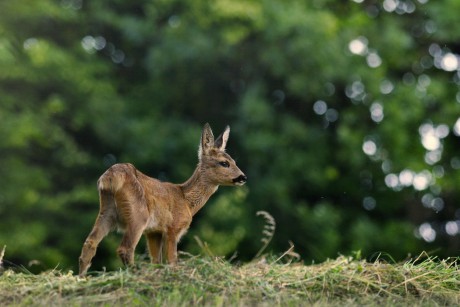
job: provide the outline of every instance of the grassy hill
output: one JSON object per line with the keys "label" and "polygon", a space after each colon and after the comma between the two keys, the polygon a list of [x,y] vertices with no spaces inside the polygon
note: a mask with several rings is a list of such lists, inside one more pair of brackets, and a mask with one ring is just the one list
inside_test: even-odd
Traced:
{"label": "grassy hill", "polygon": [[347,257],[342,257],[319,264],[307,265],[299,263],[280,263],[280,259],[269,260],[265,259],[247,264],[235,265],[219,258],[182,256],[182,261],[175,267],[164,265],[151,265],[142,261],[137,267],[111,272],[97,272],[84,278],[80,278],[72,273],[54,270],[36,275],[7,269],[0,277],[0,305],[52,305],[56,306],[65,305],[128,305],[171,306],[206,305],[210,306],[247,305],[281,306],[304,304],[341,306],[348,305],[460,305],[460,273],[457,259],[440,260],[435,258],[426,257],[403,263],[391,264],[382,261],[368,262]]}

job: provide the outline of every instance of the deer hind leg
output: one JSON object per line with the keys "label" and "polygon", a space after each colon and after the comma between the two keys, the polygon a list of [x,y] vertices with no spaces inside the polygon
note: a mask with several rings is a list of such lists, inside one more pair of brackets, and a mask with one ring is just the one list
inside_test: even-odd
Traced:
{"label": "deer hind leg", "polygon": [[[147,215],[143,210],[145,202],[142,197],[130,197],[130,195],[125,195],[121,194],[116,197],[121,201],[117,201],[118,211],[125,223],[125,231],[121,243],[118,248],[117,252],[123,264],[126,266],[134,264],[134,255],[135,249],[145,229],[147,221]],[[136,206],[136,209],[132,208]]]}
{"label": "deer hind leg", "polygon": [[84,276],[91,265],[91,261],[94,256],[96,252],[97,247],[102,240],[111,230],[115,228],[116,224],[116,214],[115,207],[113,203],[113,198],[108,192],[100,191],[100,211],[98,215],[95,223],[92,230],[85,241],[83,245],[82,251],[79,260],[79,275]]}
{"label": "deer hind leg", "polygon": [[117,250],[117,252],[122,262],[125,266],[134,265],[134,255],[135,249],[142,235],[144,229],[144,225],[135,224],[133,223],[127,227],[126,231],[124,235],[121,243]]}
{"label": "deer hind leg", "polygon": [[163,236],[162,233],[157,232],[155,233],[150,233],[146,234],[147,241],[148,245],[148,248],[152,264],[153,263],[161,263],[162,259]]}

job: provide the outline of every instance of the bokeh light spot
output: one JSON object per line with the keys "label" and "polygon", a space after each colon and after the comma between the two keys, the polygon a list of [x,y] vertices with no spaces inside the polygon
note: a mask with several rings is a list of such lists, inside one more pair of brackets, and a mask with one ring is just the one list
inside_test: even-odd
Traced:
{"label": "bokeh light spot", "polygon": [[392,12],[396,9],[398,4],[396,0],[384,0],[383,5],[384,10],[388,12]]}
{"label": "bokeh light spot", "polygon": [[28,50],[32,48],[38,44],[38,40],[35,38],[29,38],[25,40],[23,44],[23,48],[27,50]]}
{"label": "bokeh light spot", "polygon": [[326,118],[329,122],[334,122],[338,120],[339,116],[338,110],[331,108],[327,110],[325,114]]}
{"label": "bokeh light spot", "polygon": [[375,155],[377,150],[377,147],[374,141],[370,140],[368,140],[364,142],[362,146],[362,149],[365,154],[371,156]]}
{"label": "bokeh light spot", "polygon": [[313,109],[316,114],[321,115],[325,114],[327,110],[327,106],[326,102],[322,101],[323,100],[319,100],[315,102],[313,106]]}
{"label": "bokeh light spot", "polygon": [[418,230],[420,237],[427,242],[433,242],[436,238],[436,232],[429,223],[424,223],[420,225]]}
{"label": "bokeh light spot", "polygon": [[459,117],[454,125],[453,129],[454,133],[456,136],[460,136],[460,119]]}
{"label": "bokeh light spot", "polygon": [[399,183],[398,176],[392,173],[385,176],[385,183],[389,188],[393,188],[393,189],[398,187],[399,185]]}
{"label": "bokeh light spot", "polygon": [[442,57],[441,64],[441,68],[446,71],[452,71],[457,70],[459,66],[459,62],[457,56],[452,53],[447,53]]}
{"label": "bokeh light spot", "polygon": [[370,52],[366,58],[368,64],[371,68],[375,68],[379,67],[382,63],[382,60],[379,55],[375,52]]}
{"label": "bokeh light spot", "polygon": [[380,90],[382,94],[390,94],[394,89],[394,84],[389,80],[383,80],[380,85]]}
{"label": "bokeh light spot", "polygon": [[401,184],[402,185],[407,187],[412,185],[414,178],[414,172],[410,170],[406,169],[399,174],[399,181]]}
{"label": "bokeh light spot", "polygon": [[446,223],[445,228],[447,234],[451,236],[454,236],[458,234],[459,232],[459,226],[458,221],[450,221]]}
{"label": "bokeh light spot", "polygon": [[425,170],[415,175],[413,181],[413,185],[416,190],[421,191],[427,189],[431,182],[432,177],[430,172],[429,172]]}
{"label": "bokeh light spot", "polygon": [[374,209],[375,209],[376,205],[376,200],[372,197],[368,196],[363,199],[363,206],[366,210],[370,211]]}
{"label": "bokeh light spot", "polygon": [[382,121],[384,117],[383,107],[380,103],[376,102],[372,104],[370,108],[371,117],[373,121],[378,123]]}
{"label": "bokeh light spot", "polygon": [[180,17],[176,15],[173,15],[169,17],[168,22],[169,26],[173,28],[176,28],[180,26],[181,25],[181,21]]}
{"label": "bokeh light spot", "polygon": [[441,125],[435,128],[433,124],[429,123],[424,123],[419,128],[419,133],[421,137],[421,142],[425,149],[431,151],[437,150],[441,148],[441,143],[440,138],[448,135],[448,131],[446,135],[446,129],[445,125]]}
{"label": "bokeh light spot", "polygon": [[368,42],[367,38],[361,36],[351,41],[350,42],[348,46],[351,53],[358,55],[364,55],[366,54],[368,49],[367,44],[368,46]]}

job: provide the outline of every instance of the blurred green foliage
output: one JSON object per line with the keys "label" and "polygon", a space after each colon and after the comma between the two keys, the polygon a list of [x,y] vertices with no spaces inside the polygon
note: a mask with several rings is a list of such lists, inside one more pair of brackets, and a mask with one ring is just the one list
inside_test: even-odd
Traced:
{"label": "blurred green foliage", "polygon": [[[180,248],[197,254],[201,249],[193,237],[198,236],[215,254],[231,256],[236,252],[240,261],[251,259],[261,247],[263,221],[254,214],[263,209],[276,218],[276,233],[270,245],[271,251],[281,253],[293,242],[297,251],[305,261],[317,261],[358,250],[368,257],[383,251],[399,260],[426,249],[444,257],[458,255],[460,240],[459,170],[460,98],[458,1],[395,0],[333,1],[268,0],[258,1],[201,0],[193,1],[166,0],[156,1],[2,0],[0,6],[0,246],[7,245],[7,259],[15,264],[41,263],[34,271],[57,266],[75,269],[82,244],[98,212],[96,178],[114,162],[131,162],[148,175],[173,182],[184,182],[197,164],[196,151],[203,122],[210,122],[216,134],[228,123],[232,128],[229,151],[250,179],[244,188],[221,188],[196,218]],[[119,237],[114,234],[100,245],[94,268],[119,266],[114,253]]]}

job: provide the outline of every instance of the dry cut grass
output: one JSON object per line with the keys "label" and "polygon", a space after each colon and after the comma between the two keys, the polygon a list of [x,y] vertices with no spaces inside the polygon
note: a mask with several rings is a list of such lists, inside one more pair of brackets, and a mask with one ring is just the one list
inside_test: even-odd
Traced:
{"label": "dry cut grass", "polygon": [[298,263],[280,264],[280,259],[262,260],[242,265],[234,265],[225,260],[217,258],[187,256],[175,267],[142,263],[138,267],[111,272],[99,272],[85,278],[79,278],[70,272],[52,271],[36,275],[6,270],[0,277],[0,306],[15,305],[70,305],[74,306],[113,305],[187,306],[191,305],[220,306],[243,306],[250,305],[279,306],[304,304],[321,306],[368,305],[385,305],[389,306],[402,305],[423,306],[460,305],[460,284],[458,259],[441,260],[429,257],[398,264],[389,264],[382,261],[368,262],[347,257],[342,257],[319,264],[305,265]]}

